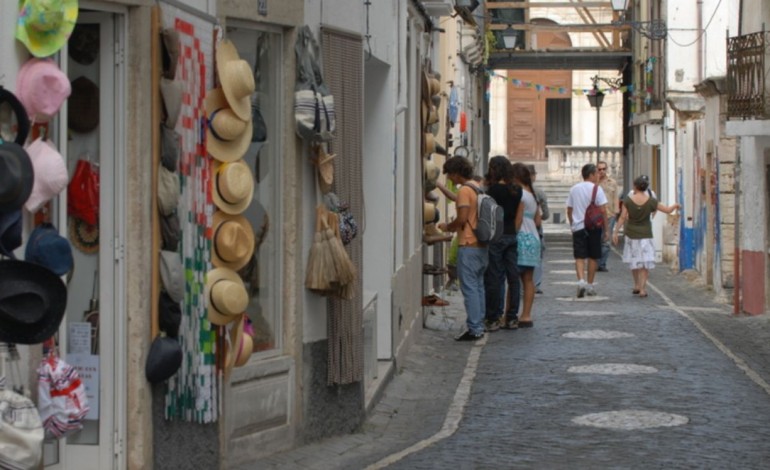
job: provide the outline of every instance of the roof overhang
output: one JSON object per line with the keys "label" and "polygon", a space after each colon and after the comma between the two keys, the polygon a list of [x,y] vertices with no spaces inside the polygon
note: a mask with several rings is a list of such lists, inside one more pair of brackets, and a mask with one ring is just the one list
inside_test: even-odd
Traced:
{"label": "roof overhang", "polygon": [[631,51],[566,51],[526,51],[504,52],[494,52],[490,54],[487,68],[493,69],[528,70],[551,69],[578,70],[621,70],[631,61]]}

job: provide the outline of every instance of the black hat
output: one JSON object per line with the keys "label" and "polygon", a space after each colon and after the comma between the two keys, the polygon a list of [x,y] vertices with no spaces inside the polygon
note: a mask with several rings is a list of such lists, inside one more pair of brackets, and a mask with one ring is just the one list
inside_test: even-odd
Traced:
{"label": "black hat", "polygon": [[10,142],[0,143],[0,212],[14,211],[20,208],[29,197],[32,191],[34,180],[34,171],[30,157],[20,145]]}
{"label": "black hat", "polygon": [[0,104],[4,103],[8,103],[11,107],[16,118],[17,132],[14,142],[19,145],[24,145],[30,130],[30,124],[27,112],[20,100],[12,93],[1,86],[0,87]]}
{"label": "black hat", "polygon": [[147,358],[145,368],[145,373],[147,380],[151,383],[158,383],[166,380],[175,374],[181,366],[183,354],[180,344],[177,340],[169,337],[160,336],[155,338],[152,343]]}
{"label": "black hat", "polygon": [[162,290],[159,297],[159,326],[160,330],[166,333],[170,337],[177,337],[178,335],[181,322],[181,308],[179,302],[174,301],[166,290]]}
{"label": "black hat", "polygon": [[68,48],[70,57],[76,62],[82,65],[89,65],[93,63],[98,55],[99,49],[99,24],[80,23],[76,25],[68,41]]}
{"label": "black hat", "polygon": [[1,260],[0,265],[0,342],[23,344],[39,344],[51,337],[58,329],[64,314],[67,302],[67,289],[61,279],[49,269],[30,262],[15,260]]}
{"label": "black hat", "polygon": [[22,245],[22,218],[21,209],[8,212],[0,212],[0,254],[15,259],[13,251]]}

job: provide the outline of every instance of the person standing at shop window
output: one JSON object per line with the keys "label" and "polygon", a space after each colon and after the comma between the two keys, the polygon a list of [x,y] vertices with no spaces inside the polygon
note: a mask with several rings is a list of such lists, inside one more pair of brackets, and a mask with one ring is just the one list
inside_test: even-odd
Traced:
{"label": "person standing at shop window", "polygon": [[467,316],[467,330],[454,338],[458,341],[473,341],[483,338],[485,329],[484,320],[486,310],[484,280],[484,275],[487,268],[489,259],[487,246],[479,243],[472,228],[478,224],[477,193],[472,187],[481,188],[473,179],[473,167],[465,157],[455,156],[448,159],[443,166],[443,172],[452,183],[460,186],[455,203],[457,216],[452,222],[439,224],[438,228],[443,231],[459,232],[459,245],[457,259],[457,270]]}
{"label": "person standing at shop window", "polygon": [[[608,165],[606,161],[599,161],[597,164],[597,170],[599,174],[599,185],[604,191],[608,201],[605,207],[605,217],[607,222],[609,234],[613,232],[617,218],[620,211],[619,207],[618,186],[616,181],[609,174]],[[603,237],[602,246],[602,252],[598,267],[598,272],[608,272],[607,263],[610,251],[610,242],[607,237]]]}

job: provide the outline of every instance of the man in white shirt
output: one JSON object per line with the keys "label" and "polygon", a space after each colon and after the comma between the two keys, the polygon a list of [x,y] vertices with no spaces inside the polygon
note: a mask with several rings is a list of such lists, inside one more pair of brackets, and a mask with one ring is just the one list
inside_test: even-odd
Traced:
{"label": "man in white shirt", "polygon": [[[597,189],[594,203],[604,211],[608,202],[605,193],[598,184],[599,176],[596,165],[588,162],[581,170],[583,181],[571,187],[566,203],[567,207],[567,217],[571,227],[573,244],[573,254],[578,282],[577,297],[581,298],[587,295],[592,296],[596,295],[593,283],[602,250],[602,239],[609,237],[608,219],[604,216],[604,227],[591,230],[586,229],[584,223],[586,210],[591,202],[594,189]],[[587,284],[584,277],[586,259],[588,259],[588,265]]]}

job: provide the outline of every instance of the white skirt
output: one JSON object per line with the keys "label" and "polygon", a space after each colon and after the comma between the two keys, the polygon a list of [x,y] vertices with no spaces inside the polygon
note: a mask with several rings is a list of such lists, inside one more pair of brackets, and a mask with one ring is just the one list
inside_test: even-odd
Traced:
{"label": "white skirt", "polygon": [[629,264],[631,270],[644,268],[650,270],[655,268],[655,250],[652,239],[631,239],[625,236],[625,240],[622,259],[624,263]]}

